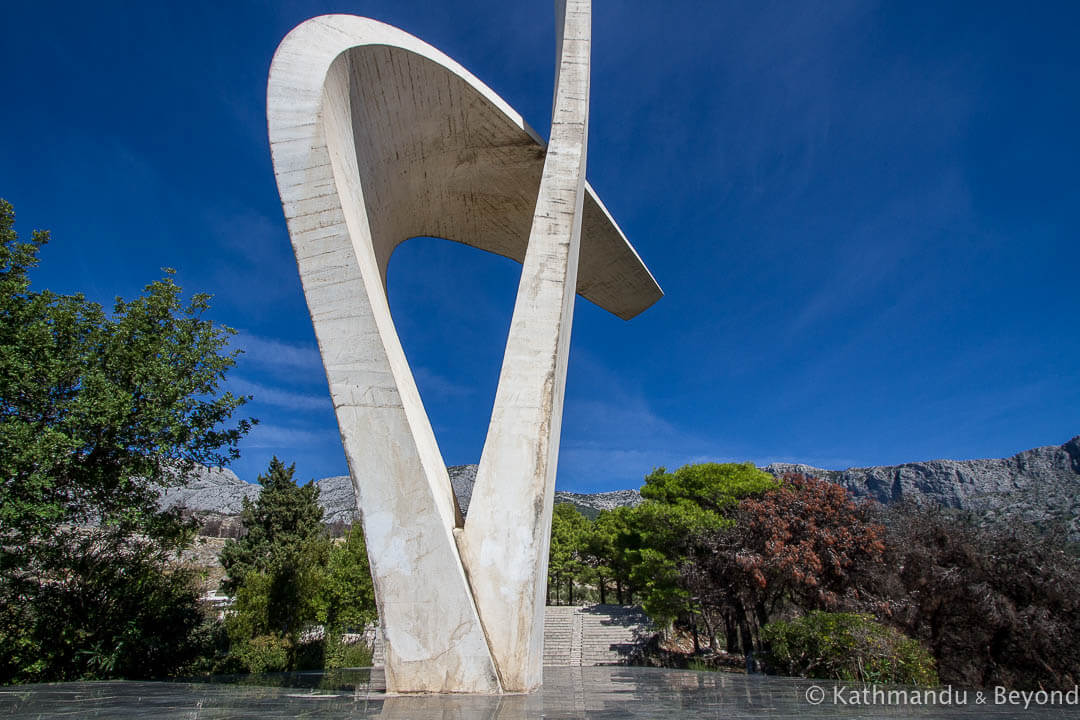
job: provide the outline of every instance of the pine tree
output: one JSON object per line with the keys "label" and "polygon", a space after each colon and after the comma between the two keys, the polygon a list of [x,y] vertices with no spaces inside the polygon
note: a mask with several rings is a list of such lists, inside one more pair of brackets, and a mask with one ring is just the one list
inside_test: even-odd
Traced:
{"label": "pine tree", "polygon": [[240,516],[244,534],[240,539],[227,541],[221,553],[221,562],[227,574],[221,589],[232,596],[243,583],[247,574],[253,571],[268,572],[321,536],[323,511],[318,503],[319,489],[313,482],[299,487],[293,479],[295,464],[286,467],[276,456],[271,460],[267,473],[258,477],[257,482],[264,488],[255,503],[244,497]]}
{"label": "pine tree", "polygon": [[289,649],[294,650],[302,632],[316,621],[319,607],[318,596],[330,548],[330,542],[322,524],[323,511],[318,503],[319,489],[312,482],[302,487],[293,481],[295,465],[286,466],[274,456],[266,473],[257,479],[264,489],[255,503],[245,499],[240,517],[246,534],[238,540],[228,540],[219,558],[228,575],[221,588],[236,599],[233,613],[229,619],[229,633],[235,642],[243,642],[259,636],[272,635],[288,640]]}

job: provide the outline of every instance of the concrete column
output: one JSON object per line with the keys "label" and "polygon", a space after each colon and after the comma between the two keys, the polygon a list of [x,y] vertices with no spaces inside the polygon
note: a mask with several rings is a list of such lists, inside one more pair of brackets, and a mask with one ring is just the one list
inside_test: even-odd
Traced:
{"label": "concrete column", "polygon": [[529,691],[541,683],[543,651],[543,618],[551,519],[566,374],[577,277],[585,183],[588,126],[591,14],[591,0],[569,0],[557,4],[559,54],[550,140],[493,411],[460,546],[479,611],[504,689],[512,691]]}

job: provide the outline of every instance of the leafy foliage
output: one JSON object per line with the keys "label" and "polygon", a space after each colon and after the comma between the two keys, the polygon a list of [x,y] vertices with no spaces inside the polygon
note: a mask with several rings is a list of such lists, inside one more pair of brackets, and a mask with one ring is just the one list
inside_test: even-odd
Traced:
{"label": "leafy foliage", "polygon": [[232,652],[235,659],[243,670],[250,673],[278,673],[288,671],[292,665],[294,654],[294,648],[290,640],[280,635],[268,634],[254,636],[236,644]]}
{"label": "leafy foliage", "polygon": [[344,668],[371,667],[373,660],[372,648],[364,641],[346,642],[341,635],[328,635],[324,641],[324,654],[322,668],[328,670]]}
{"label": "leafy foliage", "polygon": [[295,464],[287,467],[275,456],[271,460],[267,473],[258,477],[257,482],[264,487],[255,503],[244,497],[240,516],[244,531],[243,538],[227,540],[221,555],[222,565],[228,574],[221,588],[231,594],[244,584],[246,576],[253,571],[267,572],[279,566],[294,563],[297,556],[309,545],[321,539],[323,510],[318,503],[319,488],[312,482],[302,487],[294,483]]}
{"label": "leafy foliage", "polygon": [[574,581],[581,575],[583,568],[580,551],[588,521],[571,503],[560,503],[554,507],[553,513],[548,566],[548,594],[550,603],[550,590],[554,586],[556,604],[561,600],[560,592],[564,582],[568,588],[568,604],[574,604]]}
{"label": "leafy foliage", "polygon": [[203,648],[197,631],[203,620],[198,604],[197,585],[191,571],[167,568],[155,546],[106,531],[90,531],[69,537],[63,547],[69,555],[63,581],[58,581],[59,567],[49,577],[52,582],[20,583],[29,593],[12,603],[5,599],[0,622],[0,646],[4,651],[4,674],[7,681],[84,678],[143,677],[170,674],[194,661]]}
{"label": "leafy foliage", "polygon": [[554,588],[556,602],[562,601],[561,586],[569,587],[568,601],[572,603],[574,582],[588,582],[597,586],[602,603],[606,599],[609,582],[614,584],[618,602],[624,602],[639,594],[648,613],[664,623],[696,612],[696,603],[684,582],[680,568],[693,553],[703,533],[732,527],[735,508],[739,500],[777,486],[777,480],[750,464],[702,464],[685,466],[670,474],[662,466],[648,476],[641,491],[646,501],[635,508],[623,507],[601,512],[591,522],[569,505],[557,506],[553,515],[551,547],[549,558],[549,602]]}
{"label": "leafy foliage", "polygon": [[606,604],[608,597],[608,589],[614,584],[618,601],[623,602],[623,588],[628,584],[629,568],[619,550],[619,539],[624,529],[624,520],[630,508],[600,511],[592,521],[587,523],[580,538],[579,555],[585,571],[585,580],[597,586],[600,604]]}
{"label": "leafy foliage", "polygon": [[236,443],[251,428],[252,420],[228,421],[246,400],[219,389],[238,352],[226,349],[232,331],[203,318],[210,297],[196,294],[186,305],[170,271],[132,301],[117,299],[111,313],[82,296],[31,290],[30,275],[49,234],[35,231],[30,242],[20,242],[14,230],[14,212],[9,204],[0,200],[0,606],[0,681],[56,680],[79,677],[146,676],[169,673],[187,658],[183,647],[197,623],[190,577],[167,570],[170,560],[189,540],[193,529],[176,514],[159,512],[156,499],[162,487],[176,484],[190,463],[222,464],[237,456]]}
{"label": "leafy foliage", "polygon": [[[616,581],[620,601],[638,599],[656,622],[691,631],[697,651],[701,634],[714,651],[717,638],[725,638],[728,652],[772,653],[774,670],[841,677],[932,682],[933,668],[919,644],[930,652],[942,681],[964,686],[999,685],[1016,688],[1071,688],[1080,676],[1080,600],[1073,590],[1080,585],[1080,559],[1065,541],[1066,533],[1014,524],[977,524],[957,511],[903,505],[886,508],[856,502],[843,487],[815,478],[789,474],[779,481],[754,477],[749,466],[703,466],[656,471],[645,480],[643,505],[604,513],[577,531],[575,549],[588,582]],[[778,625],[771,620],[795,615],[806,618]]]}
{"label": "leafy foliage", "polygon": [[728,533],[734,528],[736,511],[741,500],[758,496],[778,486],[776,479],[749,463],[735,464],[706,463],[683,466],[671,474],[661,467],[646,477],[641,492],[646,502],[637,508],[634,519],[638,524],[640,536],[639,562],[632,576],[642,589],[644,609],[656,620],[662,623],[680,621],[691,626],[697,639],[697,620],[702,620],[710,629],[713,624],[707,616],[708,608],[702,603],[708,601],[695,579],[699,574],[698,565],[712,550],[705,545],[709,538]]}
{"label": "leafy foliage", "polygon": [[714,517],[702,523],[722,524],[718,519],[725,517],[742,498],[758,495],[776,487],[777,483],[772,476],[758,469],[751,463],[703,463],[684,466],[670,474],[661,466],[645,478],[645,483],[641,489],[642,498],[671,506],[680,506],[686,502],[695,507],[695,512],[709,513]]}
{"label": "leafy foliage", "polygon": [[287,467],[274,456],[266,474],[257,478],[264,489],[254,504],[245,498],[241,515],[246,534],[238,540],[228,539],[219,557],[227,575],[222,587],[225,592],[235,596],[235,602],[227,621],[230,637],[238,646],[269,634],[283,638],[290,650],[295,649],[305,628],[315,620],[318,609],[318,589],[331,545],[321,524],[323,511],[318,502],[318,487],[311,483],[300,488],[293,480],[295,465]]}
{"label": "leafy foliage", "polygon": [[[803,608],[832,609],[838,607],[844,594],[850,590],[852,571],[881,563],[884,551],[884,528],[870,519],[870,506],[856,503],[842,486],[796,473],[783,476],[783,485],[758,499],[747,499],[739,505],[739,548],[733,560],[745,574],[756,601],[770,610],[786,599]],[[767,615],[759,618],[766,623]]]}
{"label": "leafy foliage", "polygon": [[868,570],[858,581],[867,607],[908,634],[921,640],[937,658],[942,681],[965,686],[1003,685],[1013,688],[1071,688],[1080,678],[1080,602],[1075,591],[1080,585],[1080,559],[1067,549],[1064,532],[1045,534],[1025,526],[999,524],[980,527],[961,513],[938,508],[902,505],[880,511],[887,529],[885,563]]}
{"label": "leafy foliage", "polygon": [[31,243],[19,243],[13,229],[14,216],[10,205],[0,202],[0,461],[3,478],[0,518],[6,531],[28,537],[46,534],[59,523],[95,521],[121,523],[127,528],[156,535],[173,529],[156,511],[157,489],[177,482],[175,465],[184,461],[220,465],[237,456],[236,443],[251,426],[245,419],[230,428],[221,427],[246,400],[218,390],[227,370],[235,364],[236,352],[225,352],[232,332],[201,318],[209,306],[209,295],[198,294],[185,306],[170,275],[147,286],[143,295],[131,301],[117,299],[111,315],[81,295],[63,296],[47,291],[31,292],[28,270],[36,266],[38,249],[49,239],[47,233],[35,232]]}
{"label": "leafy foliage", "polygon": [[[326,627],[328,635],[335,636],[343,632],[358,632],[377,619],[373,585],[362,528],[355,524],[348,532],[343,541],[334,545],[331,549],[321,585],[316,613],[317,620]],[[346,645],[342,645],[341,650],[343,655],[356,654]]]}
{"label": "leafy foliage", "polygon": [[756,496],[743,498],[733,512],[730,526],[702,533],[688,559],[681,566],[682,583],[697,600],[701,620],[712,641],[719,628],[723,630],[729,651],[749,652],[763,643],[759,633],[777,610],[791,605],[804,609],[836,609],[849,589],[848,575],[866,563],[881,562],[883,529],[867,520],[867,507],[856,504],[842,487],[800,475],[786,475],[781,485]]}
{"label": "leafy foliage", "polygon": [[769,648],[767,659],[770,665],[784,674],[826,679],[872,683],[891,683],[934,686],[938,683],[933,657],[918,642],[894,629],[876,622],[870,615],[813,611],[805,616],[791,621],[774,622],[764,627],[762,635]]}
{"label": "leafy foliage", "polygon": [[287,467],[275,457],[260,481],[264,489],[255,503],[245,501],[241,516],[246,533],[241,539],[227,541],[219,558],[228,574],[222,588],[234,596],[234,604],[225,621],[231,648],[225,663],[250,672],[339,667],[362,660],[369,649],[343,642],[343,633],[360,631],[376,618],[374,591],[361,527],[355,525],[338,544],[331,541],[322,522],[323,512],[318,503],[318,488],[312,482],[300,488],[293,480],[294,465]]}

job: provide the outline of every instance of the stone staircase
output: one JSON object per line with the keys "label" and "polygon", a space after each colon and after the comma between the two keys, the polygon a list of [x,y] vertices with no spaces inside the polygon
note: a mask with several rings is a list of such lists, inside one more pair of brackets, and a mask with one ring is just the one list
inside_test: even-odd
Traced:
{"label": "stone staircase", "polygon": [[[593,605],[589,606],[547,606],[545,612],[544,666],[588,666],[625,664],[627,656],[634,648],[646,641],[653,631],[649,620],[639,607],[613,605]],[[377,667],[384,664],[384,649],[380,630],[375,635],[373,665]]]}
{"label": "stone staircase", "polygon": [[372,630],[373,634],[372,647],[372,667],[383,667],[385,664],[385,645],[383,638],[382,629],[377,623]]}
{"label": "stone staircase", "polygon": [[575,644],[580,658],[580,636],[581,632],[580,623],[575,623],[575,616],[578,608],[570,606],[547,606],[545,610],[544,641],[544,665],[571,665]]}
{"label": "stone staircase", "polygon": [[586,666],[625,664],[629,655],[653,635],[651,622],[640,608],[614,605],[594,605],[581,608],[575,617],[581,619],[580,644],[580,655],[571,658],[571,663]]}

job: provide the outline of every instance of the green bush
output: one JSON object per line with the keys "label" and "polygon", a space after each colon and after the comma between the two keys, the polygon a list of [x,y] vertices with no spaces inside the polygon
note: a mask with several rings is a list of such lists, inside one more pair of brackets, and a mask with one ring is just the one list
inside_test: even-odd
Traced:
{"label": "green bush", "polygon": [[51,566],[56,569],[37,577],[0,577],[0,684],[59,681],[68,679],[139,678],[163,677],[183,671],[197,658],[202,649],[197,631],[203,621],[194,574],[183,569],[169,569],[156,548],[136,543],[100,528],[71,534],[61,546],[69,555]]}
{"label": "green bush", "polygon": [[[372,649],[363,641],[351,643],[345,642],[341,635],[330,635],[307,640],[294,645],[289,638],[274,634],[260,634],[253,638],[242,638],[225,641],[226,649],[196,668],[196,672],[207,674],[256,674],[301,671],[332,670],[346,668],[370,667],[372,662]],[[213,651],[208,649],[207,656],[213,655]]]}
{"label": "green bush", "polygon": [[341,637],[336,638],[330,638],[326,641],[325,658],[325,669],[368,667],[372,666],[372,650],[367,643],[363,642],[346,643]]}
{"label": "green bush", "polygon": [[838,680],[923,685],[937,685],[938,681],[933,658],[917,641],[892,628],[877,623],[869,615],[815,611],[795,620],[770,623],[763,628],[762,637],[767,648],[766,661],[773,671],[789,675]]}
{"label": "green bush", "polygon": [[261,635],[234,645],[232,652],[239,662],[243,669],[250,673],[266,673],[283,672],[289,669],[292,649],[288,639],[275,635]]}

